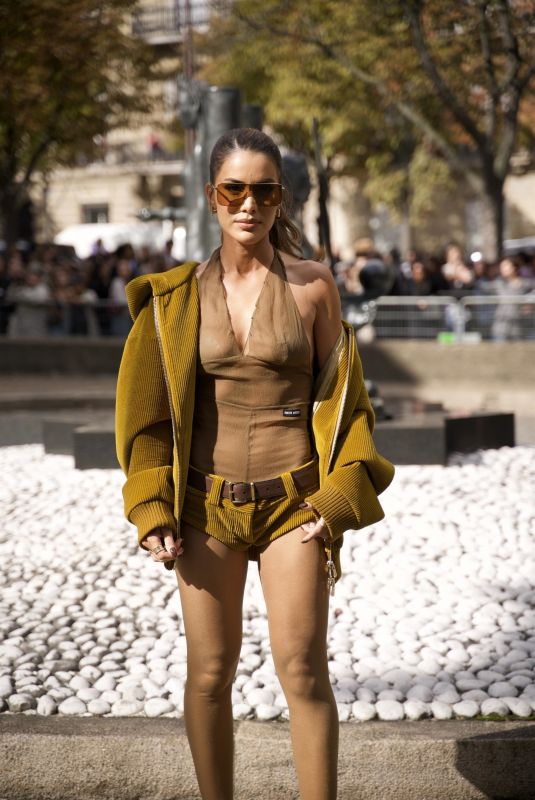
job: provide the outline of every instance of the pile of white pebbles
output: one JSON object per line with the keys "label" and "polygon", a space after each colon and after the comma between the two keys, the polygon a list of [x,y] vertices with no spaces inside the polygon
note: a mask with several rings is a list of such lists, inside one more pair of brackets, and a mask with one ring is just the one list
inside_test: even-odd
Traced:
{"label": "pile of white pebbles", "polygon": [[[331,601],[329,637],[330,672],[341,720],[447,718],[497,714],[525,718],[535,714],[535,448],[516,447],[452,458],[449,466],[399,466],[394,482],[383,496],[386,520],[360,532],[347,532],[342,555],[344,574]],[[186,646],[174,573],[155,564],[138,549],[134,528],[123,519],[121,488],[125,478],[120,470],[75,470],[70,456],[46,455],[39,444],[0,448],[0,587],[0,712],[29,714],[181,716],[186,662]],[[262,595],[255,564],[250,567],[244,603],[244,642],[233,693],[235,718],[286,719],[287,707],[273,668]]]}

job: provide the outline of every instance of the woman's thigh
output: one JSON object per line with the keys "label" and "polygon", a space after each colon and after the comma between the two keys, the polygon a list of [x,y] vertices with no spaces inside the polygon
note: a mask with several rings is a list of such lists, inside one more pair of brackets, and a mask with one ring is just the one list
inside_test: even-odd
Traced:
{"label": "woman's thigh", "polygon": [[326,642],[328,619],[329,595],[327,587],[326,560],[323,544],[315,539],[303,544],[304,531],[299,528],[280,537],[268,545],[259,557],[260,576],[267,608],[272,653],[278,669],[291,668],[292,662],[299,669],[312,659],[319,659],[318,670],[326,671]]}
{"label": "woman's thigh", "polygon": [[185,523],[182,527],[184,544],[184,553],[176,559],[175,566],[188,648],[188,661],[190,665],[194,662],[205,670],[216,671],[232,663],[238,658],[241,645],[243,596],[248,564],[247,553],[232,550],[222,543]]}

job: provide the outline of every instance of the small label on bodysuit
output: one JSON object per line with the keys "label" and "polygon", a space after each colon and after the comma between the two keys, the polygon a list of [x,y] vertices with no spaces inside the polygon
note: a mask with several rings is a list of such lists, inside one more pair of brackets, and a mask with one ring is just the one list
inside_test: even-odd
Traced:
{"label": "small label on bodysuit", "polygon": [[301,416],[301,409],[299,408],[286,408],[284,409],[283,410],[283,416],[288,417],[292,417],[292,418]]}

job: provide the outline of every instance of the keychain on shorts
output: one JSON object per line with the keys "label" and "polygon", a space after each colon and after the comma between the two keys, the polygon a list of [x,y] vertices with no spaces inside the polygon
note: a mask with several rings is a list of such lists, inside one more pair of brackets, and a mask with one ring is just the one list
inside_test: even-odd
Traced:
{"label": "keychain on shorts", "polygon": [[333,560],[332,559],[332,552],[330,546],[326,545],[325,548],[327,556],[326,568],[327,574],[327,585],[330,595],[334,597],[335,589],[335,585],[337,574],[336,568]]}

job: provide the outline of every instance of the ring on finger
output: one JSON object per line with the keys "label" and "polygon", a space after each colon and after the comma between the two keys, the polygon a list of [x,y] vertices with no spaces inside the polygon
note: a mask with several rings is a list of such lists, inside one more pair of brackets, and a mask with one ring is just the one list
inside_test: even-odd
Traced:
{"label": "ring on finger", "polygon": [[150,549],[151,554],[156,555],[166,549],[163,545],[160,544],[154,548]]}

